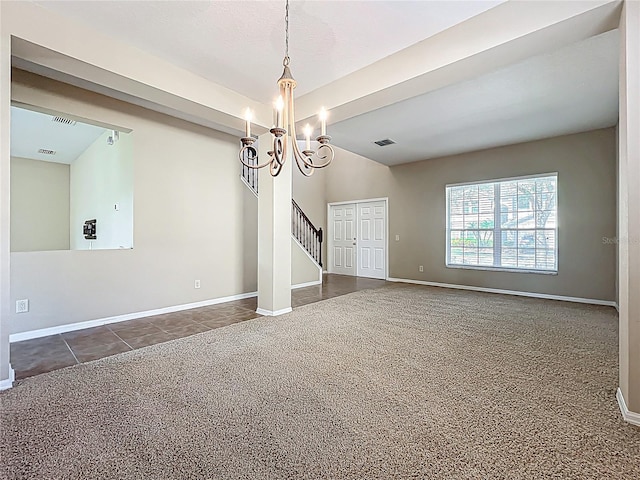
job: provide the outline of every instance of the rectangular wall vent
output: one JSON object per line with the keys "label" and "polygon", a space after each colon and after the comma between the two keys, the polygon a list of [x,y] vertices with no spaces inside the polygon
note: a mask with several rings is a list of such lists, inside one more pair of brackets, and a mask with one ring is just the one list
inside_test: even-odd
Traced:
{"label": "rectangular wall vent", "polygon": [[375,141],[374,143],[381,147],[384,146],[391,145],[396,143],[394,140],[390,139],[382,139],[384,140]]}
{"label": "rectangular wall vent", "polygon": [[76,121],[66,118],[58,116],[56,116],[52,118],[53,123],[54,122],[59,123],[66,125],[72,126],[76,125]]}
{"label": "rectangular wall vent", "polygon": [[46,149],[39,149],[38,152],[39,154],[50,155],[55,155],[56,153],[57,152],[52,150]]}

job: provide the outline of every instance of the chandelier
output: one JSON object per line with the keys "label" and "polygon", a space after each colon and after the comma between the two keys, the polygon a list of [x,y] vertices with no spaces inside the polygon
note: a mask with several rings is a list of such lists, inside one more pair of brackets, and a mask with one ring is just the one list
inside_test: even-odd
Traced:
{"label": "chandelier", "polygon": [[273,147],[268,153],[269,158],[260,165],[257,150],[253,145],[256,139],[251,136],[251,125],[252,113],[248,108],[245,117],[246,122],[245,136],[240,139],[242,144],[239,154],[240,161],[248,168],[257,169],[269,166],[270,174],[275,177],[280,173],[288,155],[288,149],[292,148],[292,155],[301,173],[306,176],[311,176],[316,168],[323,168],[329,165],[333,159],[335,154],[330,142],[331,137],[326,134],[326,125],[327,113],[325,109],[321,109],[319,116],[321,123],[321,133],[316,139],[319,145],[316,151],[311,149],[311,137],[313,130],[308,123],[303,130],[305,137],[305,149],[301,151],[296,140],[293,90],[297,83],[290,72],[289,43],[289,0],[286,0],[285,19],[285,54],[283,62],[284,71],[277,83],[279,88],[279,96],[275,104],[275,125],[269,130],[273,137]]}

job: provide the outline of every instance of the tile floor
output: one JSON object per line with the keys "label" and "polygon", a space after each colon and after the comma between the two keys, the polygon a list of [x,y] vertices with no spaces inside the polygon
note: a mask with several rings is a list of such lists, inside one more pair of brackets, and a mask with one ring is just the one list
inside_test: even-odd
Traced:
{"label": "tile floor", "polygon": [[[183,337],[258,317],[256,312],[257,300],[256,297],[220,304],[122,322],[19,342],[11,343],[11,363],[16,375],[16,380],[77,364]],[[293,308],[361,290],[380,287],[388,283],[383,280],[324,274],[322,285],[301,288],[292,291],[292,304]]]}

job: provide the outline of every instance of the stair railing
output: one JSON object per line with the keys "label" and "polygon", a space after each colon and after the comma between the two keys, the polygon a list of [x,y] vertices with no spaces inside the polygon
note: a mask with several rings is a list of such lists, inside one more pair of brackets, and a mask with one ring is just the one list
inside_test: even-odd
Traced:
{"label": "stair railing", "polygon": [[322,251],[323,233],[322,228],[316,228],[309,219],[296,202],[292,198],[292,233],[301,245],[317,263],[322,268]]}
{"label": "stair railing", "polygon": [[[249,188],[257,195],[258,193],[258,169],[250,168],[243,163],[242,166],[242,172],[241,176]],[[249,151],[245,160],[250,164],[257,164],[257,156],[251,154],[251,151]]]}

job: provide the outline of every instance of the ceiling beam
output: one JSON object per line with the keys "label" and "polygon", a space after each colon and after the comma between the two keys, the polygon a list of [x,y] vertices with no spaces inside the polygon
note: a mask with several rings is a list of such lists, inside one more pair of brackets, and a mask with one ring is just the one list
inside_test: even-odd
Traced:
{"label": "ceiling beam", "polygon": [[331,122],[335,123],[487,73],[536,55],[556,50],[568,45],[617,28],[621,10],[621,0],[585,1],[565,1],[545,2],[538,0],[525,2],[508,1],[483,13],[303,96],[297,99],[298,118],[303,122],[315,114],[319,104],[331,110]]}
{"label": "ceiling beam", "polygon": [[243,110],[248,107],[253,110],[257,134],[273,120],[270,107],[212,82],[147,53],[64,17],[27,2],[1,2],[2,16],[12,38],[12,57],[14,66],[165,113],[234,134],[243,131]]}

